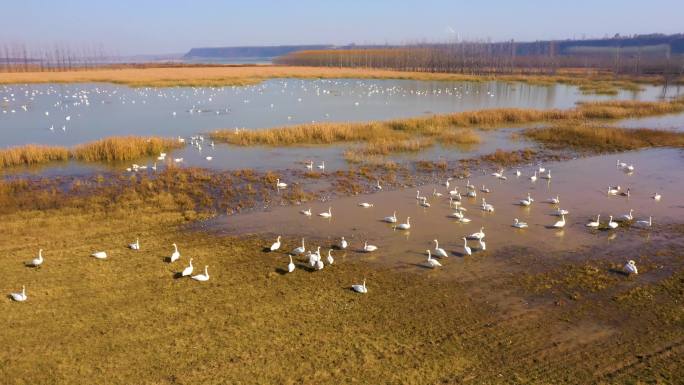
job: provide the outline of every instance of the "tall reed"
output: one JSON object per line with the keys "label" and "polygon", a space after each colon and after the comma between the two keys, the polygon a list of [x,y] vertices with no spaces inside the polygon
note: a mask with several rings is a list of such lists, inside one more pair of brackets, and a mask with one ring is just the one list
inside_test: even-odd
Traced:
{"label": "tall reed", "polygon": [[0,150],[0,168],[3,168],[22,165],[33,165],[55,161],[63,161],[69,159],[69,150],[64,147],[49,146],[30,144],[29,145],[19,146]]}
{"label": "tall reed", "polygon": [[102,161],[106,162],[117,161],[128,161],[137,159],[147,156],[154,156],[162,152],[172,149],[179,148],[184,145],[177,140],[165,138],[127,136],[129,137],[111,137],[88,143],[76,146],[72,151],[72,156],[77,160],[93,162],[94,161]]}

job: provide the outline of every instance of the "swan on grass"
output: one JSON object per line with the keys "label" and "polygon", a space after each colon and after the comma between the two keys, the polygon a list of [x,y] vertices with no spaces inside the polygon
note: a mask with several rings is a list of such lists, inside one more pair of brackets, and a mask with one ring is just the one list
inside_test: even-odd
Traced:
{"label": "swan on grass", "polygon": [[292,255],[289,255],[289,263],[287,269],[288,273],[292,273],[295,269],[295,266],[293,262]]}
{"label": "swan on grass", "polygon": [[439,257],[446,258],[448,257],[448,255],[446,251],[442,248],[439,247],[439,244],[437,239],[433,240],[433,241],[435,244],[435,255]]}
{"label": "swan on grass", "polygon": [[36,258],[32,259],[30,263],[28,263],[28,265],[33,267],[37,267],[43,264],[44,260],[42,254],[43,249],[39,249],[38,255]]}
{"label": "swan on grass", "polygon": [[98,251],[91,254],[91,256],[97,259],[103,260],[107,258],[107,256],[106,252],[102,251]]}
{"label": "swan on grass", "polygon": [[486,249],[486,244],[484,240],[479,238],[478,243],[479,241],[480,251],[485,251]]}
{"label": "swan on grass", "polygon": [[332,253],[332,249],[329,249],[328,252],[326,259],[329,265],[332,265],[334,263],[334,259],[331,253]]}
{"label": "swan on grass", "polygon": [[591,221],[584,226],[588,227],[593,228],[598,228],[600,225],[600,215],[599,213],[596,217],[596,219]]}
{"label": "swan on grass", "polygon": [[190,258],[189,263],[190,264],[186,267],[184,269],[181,273],[181,276],[184,277],[191,276],[192,273],[194,269],[193,264],[192,265],[193,258]]}
{"label": "swan on grass", "polygon": [[277,236],[277,240],[270,246],[270,250],[271,252],[275,251],[279,249],[281,245],[281,236]]}
{"label": "swan on grass", "polygon": [[358,293],[365,294],[367,293],[366,281],[365,277],[362,284],[355,284],[351,286],[352,290]]}
{"label": "swan on grass", "polygon": [[465,237],[463,237],[464,245],[464,254],[467,255],[472,255],[472,251],[470,247],[467,244],[467,238]]}
{"label": "swan on grass", "polygon": [[378,248],[377,246],[369,244],[367,243],[369,242],[365,241],[363,251],[366,252],[372,252],[377,250]]}
{"label": "swan on grass", "polygon": [[626,274],[631,275],[633,274],[636,275],[638,274],[638,270],[637,268],[634,260],[630,260],[624,265],[623,269]]}
{"label": "swan on grass", "polygon": [[208,281],[210,277],[209,278],[208,269],[208,265],[205,265],[204,272],[203,274],[199,274],[197,275],[191,276],[192,279],[198,281]]}
{"label": "swan on grass", "polygon": [[298,247],[292,250],[292,253],[296,255],[298,255],[302,254],[306,251],[305,249],[305,245],[304,238],[302,238],[302,241],[301,246]]}
{"label": "swan on grass", "polygon": [[26,301],[28,297],[27,298],[25,286],[22,286],[22,291],[18,293],[10,293],[11,299],[17,302],[22,302]]}
{"label": "swan on grass", "polygon": [[176,243],[173,243],[172,246],[174,247],[174,251],[170,257],[170,259],[169,257],[170,262],[174,262],[178,260],[180,258],[180,254],[177,247]]}
{"label": "swan on grass", "polygon": [[137,237],[135,242],[128,245],[129,248],[133,250],[140,250],[139,238],[138,240]]}
{"label": "swan on grass", "polygon": [[430,249],[426,250],[428,255],[427,260],[428,266],[432,268],[439,267],[443,266],[441,264],[437,259],[432,258],[430,250],[428,250]]}
{"label": "swan on grass", "polygon": [[391,223],[395,223],[397,222],[396,211],[394,211],[392,216],[388,216],[383,219],[384,222]]}

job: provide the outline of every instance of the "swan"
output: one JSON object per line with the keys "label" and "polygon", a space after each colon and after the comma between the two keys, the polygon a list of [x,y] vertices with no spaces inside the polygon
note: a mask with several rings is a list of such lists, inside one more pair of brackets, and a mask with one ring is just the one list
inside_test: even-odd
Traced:
{"label": "swan", "polygon": [[661,194],[657,193],[655,193],[652,197],[654,200],[659,201],[661,200]]}
{"label": "swan", "polygon": [[152,167],[151,165],[151,169],[155,171],[157,170],[157,165],[156,161],[153,165]]}
{"label": "swan", "polygon": [[128,247],[133,250],[140,250],[139,238],[138,240],[136,237],[136,242],[129,244]]}
{"label": "swan", "polygon": [[621,215],[623,216],[620,217],[616,219],[619,221],[621,221],[626,222],[631,221],[634,219],[633,214],[634,210],[632,209],[631,208],[628,214]]}
{"label": "swan", "polygon": [[448,255],[446,251],[442,248],[439,247],[439,244],[437,239],[433,240],[433,241],[435,244],[435,255],[439,257],[444,257],[444,258],[448,257]]}
{"label": "swan", "polygon": [[373,204],[372,203],[362,202],[364,203],[359,203],[359,206],[364,208],[368,208],[373,207]]}
{"label": "swan", "polygon": [[608,217],[610,218],[608,223],[608,227],[612,229],[614,229],[618,227],[619,226],[618,223],[613,221],[613,216]]}
{"label": "swan", "polygon": [[407,230],[411,228],[410,219],[410,217],[407,217],[406,223],[399,224],[394,228],[402,230]]}
{"label": "swan", "polygon": [[310,163],[306,164],[306,168],[310,170],[314,169],[313,168],[314,163],[313,161],[309,161],[309,162]]}
{"label": "swan", "polygon": [[301,246],[298,247],[292,250],[292,253],[296,255],[303,254],[305,251],[305,245],[304,238],[302,238],[302,241]]}
{"label": "swan", "polygon": [[503,174],[503,169],[501,169],[497,171],[492,173],[491,175],[497,178],[501,178]]}
{"label": "swan", "polygon": [[634,171],[635,167],[631,164],[623,168],[626,172],[630,173]]}
{"label": "swan", "polygon": [[278,189],[283,188],[287,188],[287,184],[283,182],[280,182],[280,180],[278,177],[276,184],[276,188]]}
{"label": "swan", "polygon": [[535,171],[533,176],[530,176],[529,179],[533,182],[537,180],[537,171]]}
{"label": "swan", "polygon": [[448,189],[450,185],[450,182],[451,178],[446,178],[448,179],[444,182],[444,186]]}
{"label": "swan", "polygon": [[429,207],[431,206],[429,202],[427,202],[427,198],[425,197],[421,197],[423,198],[420,203],[421,206],[424,207]]}
{"label": "swan", "polygon": [[544,179],[550,180],[552,177],[551,178],[551,173],[550,169],[548,169],[546,174],[541,176]]}
{"label": "swan", "polygon": [[426,250],[428,255],[427,262],[428,264],[431,268],[440,267],[442,266],[440,262],[437,260],[432,258],[430,250]]}
{"label": "swan", "polygon": [[275,242],[270,246],[270,250],[271,252],[275,251],[279,249],[281,245],[281,236],[278,236],[276,242]]}
{"label": "swan", "polygon": [[475,191],[476,190],[469,190],[466,194],[466,196],[471,198],[475,198],[477,195]]}
{"label": "swan", "polygon": [[471,184],[470,183],[469,178],[466,183],[466,188],[469,189],[474,190],[475,188],[475,186]]}
{"label": "swan", "polygon": [[365,251],[363,252],[372,252],[377,250],[378,249],[377,246],[368,244],[367,241],[365,241],[363,250]]}
{"label": "swan", "polygon": [[312,214],[311,208],[308,209],[299,211],[301,212],[300,213],[306,216],[311,216]]}
{"label": "swan", "polygon": [[481,192],[486,193],[490,193],[490,189],[485,187],[485,185],[482,185],[481,189],[480,190]]}
{"label": "swan", "polygon": [[616,162],[616,167],[619,168],[623,168],[627,166],[627,164],[623,162],[620,162],[618,159]]}
{"label": "swan", "polygon": [[458,221],[462,223],[468,223],[472,221],[468,218],[464,217],[461,218],[460,217]]}
{"label": "swan", "polygon": [[323,160],[320,165],[317,166],[318,169],[324,170],[325,168],[325,163]]}
{"label": "swan", "polygon": [[516,171],[516,177],[520,177],[522,173],[521,172],[518,168]]}
{"label": "swan", "polygon": [[348,246],[348,242],[344,239],[346,238],[342,237],[341,238],[339,245],[340,249],[346,249]]}
{"label": "swan", "polygon": [[619,195],[627,197],[630,197],[630,188],[626,188],[628,189],[624,192],[620,192]]}
{"label": "swan", "polygon": [[177,247],[176,243],[173,243],[172,246],[174,247],[174,251],[170,257],[170,259],[169,257],[170,262],[174,262],[180,258],[180,254]]}
{"label": "swan", "polygon": [[436,189],[437,188],[433,189],[433,196],[438,197],[442,197],[443,195],[443,194],[439,192],[438,193]]}
{"label": "swan", "polygon": [[624,272],[628,274],[629,275],[633,274],[636,275],[638,274],[638,270],[635,264],[635,261],[633,260],[629,260],[624,266],[623,268]]}
{"label": "swan", "polygon": [[39,249],[38,256],[31,261],[29,265],[33,267],[37,267],[43,264],[44,260],[42,254],[43,249]]}
{"label": "swan", "polygon": [[361,285],[357,284],[355,284],[351,286],[352,290],[358,293],[365,294],[367,293],[366,280],[364,277],[363,283]]}
{"label": "swan", "polygon": [[[610,195],[616,195],[618,194],[620,189],[615,187],[616,186],[609,186],[607,190],[607,194]],[[617,187],[619,187],[618,185]]]}
{"label": "swan", "polygon": [[194,258],[190,258],[189,263],[190,264],[186,267],[184,269],[181,273],[181,275],[182,277],[191,276],[192,273],[194,268],[192,263],[193,259]]}
{"label": "swan", "polygon": [[555,228],[562,228],[564,227],[566,223],[565,218],[563,213],[561,216],[561,220],[557,221],[553,226]]}
{"label": "swan", "polygon": [[420,191],[418,189],[417,192],[416,199],[420,201],[421,200],[425,199],[427,198],[420,195]]}
{"label": "swan", "polygon": [[555,198],[551,198],[547,200],[548,203],[553,204],[559,204],[560,202],[560,201],[558,194]]}
{"label": "swan", "polygon": [[650,215],[648,220],[640,220],[636,221],[634,225],[640,227],[644,227],[644,228],[653,226],[652,225],[652,218]]}
{"label": "swan", "polygon": [[454,218],[461,219],[465,216],[464,215],[461,211],[456,211],[450,214],[449,213],[449,217]]}
{"label": "swan", "polygon": [[528,192],[527,198],[519,201],[519,205],[524,206],[529,206],[532,204],[533,200],[531,197],[531,194]]}
{"label": "swan", "polygon": [[324,268],[324,264],[320,258],[320,256],[315,263],[315,269],[318,270],[322,270]]}
{"label": "swan", "polygon": [[450,198],[459,195],[458,187],[453,188],[455,189],[449,191]]}
{"label": "swan", "polygon": [[330,218],[332,217],[331,208],[330,206],[327,212],[324,212],[317,214],[321,217],[326,218]]}
{"label": "swan", "polygon": [[309,261],[309,265],[312,267],[314,267],[317,261],[318,257],[316,253],[311,253],[309,250],[308,257]]}
{"label": "swan", "polygon": [[479,231],[468,236],[468,238],[475,239],[480,239],[485,238],[484,227],[481,227],[480,231]]}
{"label": "swan", "polygon": [[380,183],[380,180],[378,180],[377,179],[375,188],[378,190],[382,190],[382,187]]}
{"label": "swan", "polygon": [[292,255],[289,255],[289,263],[287,268],[288,272],[288,273],[292,273],[295,269],[295,266],[292,259]]}
{"label": "swan", "polygon": [[183,158],[174,158],[174,161],[175,163],[179,163],[183,162]]}
{"label": "swan", "polygon": [[487,250],[486,249],[486,243],[481,239],[478,240],[480,246],[480,250],[483,251]]}
{"label": "swan", "polygon": [[554,213],[555,216],[568,215],[569,213],[569,211],[565,209],[559,208],[557,208],[557,209]]}
{"label": "swan", "polygon": [[600,216],[600,214],[598,214],[595,221],[591,221],[585,225],[586,227],[597,228],[600,226],[600,220],[599,222]]}
{"label": "swan", "polygon": [[483,198],[482,199],[482,203],[481,208],[483,211],[490,212],[494,212],[494,206],[485,202],[487,201]]}
{"label": "swan", "polygon": [[107,257],[107,256],[106,252],[102,251],[97,252],[93,253],[92,252],[91,256],[96,258],[97,259],[106,259]]}
{"label": "swan", "polygon": [[10,293],[11,298],[15,301],[18,302],[23,302],[27,300],[26,289],[25,291],[25,286],[22,286],[22,291],[19,293]]}
{"label": "swan", "polygon": [[209,278],[208,269],[208,265],[205,265],[204,274],[202,274],[191,276],[192,279],[198,281],[208,281],[210,277]]}
{"label": "swan", "polygon": [[543,164],[539,164],[539,168],[538,169],[539,173],[543,173],[547,170],[541,165]]}
{"label": "swan", "polygon": [[394,211],[392,216],[385,217],[383,220],[384,222],[391,223],[395,223],[397,222],[396,211]]}
{"label": "swan", "polygon": [[472,253],[471,249],[467,244],[467,238],[465,237],[461,238],[464,240],[464,253],[467,255],[472,255]]}
{"label": "swan", "polygon": [[326,258],[328,264],[332,265],[334,263],[334,259],[331,253],[332,251],[332,249],[329,249],[328,254]]}
{"label": "swan", "polygon": [[518,228],[522,229],[523,228],[527,228],[528,226],[529,225],[525,222],[522,222],[517,219],[519,218],[515,218],[513,223],[512,226]]}

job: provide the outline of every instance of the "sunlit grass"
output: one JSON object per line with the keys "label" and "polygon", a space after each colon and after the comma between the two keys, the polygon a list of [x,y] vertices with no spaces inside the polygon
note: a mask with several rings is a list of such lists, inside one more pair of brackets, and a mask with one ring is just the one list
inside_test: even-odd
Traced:
{"label": "sunlit grass", "polygon": [[30,145],[18,146],[0,150],[0,168],[10,167],[24,165],[33,165],[56,161],[64,161],[69,159],[69,150],[64,147],[37,145],[28,144]]}

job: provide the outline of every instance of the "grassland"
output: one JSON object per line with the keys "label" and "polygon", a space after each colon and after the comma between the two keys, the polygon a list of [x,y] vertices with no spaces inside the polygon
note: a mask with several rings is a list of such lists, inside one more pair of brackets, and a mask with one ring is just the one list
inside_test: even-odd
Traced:
{"label": "grassland", "polygon": [[663,130],[645,129],[630,129],[582,124],[560,125],[552,127],[533,129],[529,129],[524,132],[525,136],[541,143],[550,148],[561,149],[571,148],[577,150],[597,152],[606,152],[625,151],[656,147],[684,147],[684,133]]}
{"label": "grassland", "polygon": [[31,145],[19,146],[6,149],[0,151],[0,168],[10,167],[20,165],[34,165],[57,161],[65,161],[69,159],[70,154],[67,148],[55,146]]}
{"label": "grassland", "polygon": [[556,75],[488,75],[484,76],[427,72],[412,72],[375,69],[310,67],[261,65],[255,66],[228,66],[131,66],[94,68],[62,72],[22,72],[0,73],[0,84],[99,82],[104,82],[139,87],[208,86],[241,86],[260,83],[265,80],[275,78],[299,78],[303,79],[324,78],[393,79],[439,81],[464,81],[473,82],[494,81],[519,82],[538,85],[550,85],[558,83],[580,86],[583,92],[592,93],[615,94],[619,89],[638,90],[641,84],[659,84],[664,80],[656,76],[623,77],[589,71],[577,71],[573,70],[561,71]]}

